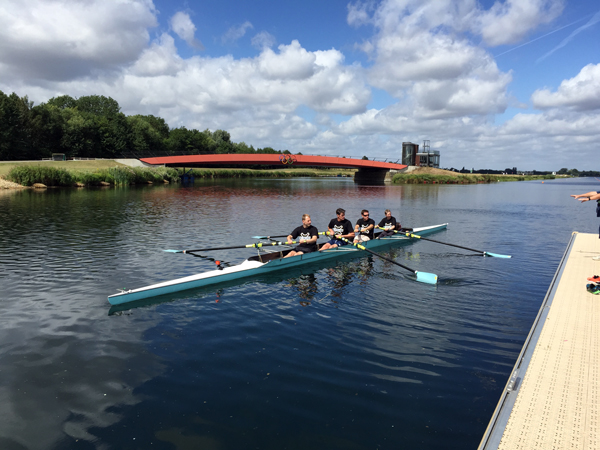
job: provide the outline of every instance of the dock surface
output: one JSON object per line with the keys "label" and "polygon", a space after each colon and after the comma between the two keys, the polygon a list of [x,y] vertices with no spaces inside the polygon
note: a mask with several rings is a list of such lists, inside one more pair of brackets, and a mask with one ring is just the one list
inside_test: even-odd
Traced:
{"label": "dock surface", "polygon": [[587,278],[600,274],[600,261],[592,260],[593,256],[600,255],[600,240],[597,234],[574,233],[559,266],[546,296],[480,445],[479,450],[503,449],[600,449],[600,295],[591,294],[586,290]]}

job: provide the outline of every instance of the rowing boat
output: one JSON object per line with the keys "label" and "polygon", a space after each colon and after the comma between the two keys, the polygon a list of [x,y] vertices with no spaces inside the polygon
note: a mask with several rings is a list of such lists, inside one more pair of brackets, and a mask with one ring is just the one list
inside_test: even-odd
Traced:
{"label": "rowing boat", "polygon": [[[108,296],[108,300],[111,305],[118,305],[144,299],[201,287],[293,268],[299,266],[352,255],[361,256],[367,253],[363,250],[350,245],[286,258],[282,258],[291,250],[281,251],[265,251],[260,248],[258,254],[247,259],[239,265],[205,272],[136,289],[124,290],[116,294]],[[365,247],[372,251],[394,245],[408,243],[416,239],[401,235],[395,235],[373,240],[364,243]],[[431,226],[413,229],[413,233],[423,236],[446,229],[447,224]]]}

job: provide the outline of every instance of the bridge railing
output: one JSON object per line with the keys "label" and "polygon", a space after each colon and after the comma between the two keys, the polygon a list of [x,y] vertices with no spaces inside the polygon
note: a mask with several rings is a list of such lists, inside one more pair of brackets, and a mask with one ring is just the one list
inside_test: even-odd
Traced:
{"label": "bridge railing", "polygon": [[[155,152],[149,151],[141,153],[129,151],[130,152],[123,152],[120,158],[131,158],[136,159],[171,156],[177,156],[196,155],[195,153],[183,152]],[[402,164],[401,158],[368,157],[368,161],[384,162],[398,164]],[[303,156],[316,156],[340,158],[362,159],[362,157],[350,155],[308,154],[302,153]]]}

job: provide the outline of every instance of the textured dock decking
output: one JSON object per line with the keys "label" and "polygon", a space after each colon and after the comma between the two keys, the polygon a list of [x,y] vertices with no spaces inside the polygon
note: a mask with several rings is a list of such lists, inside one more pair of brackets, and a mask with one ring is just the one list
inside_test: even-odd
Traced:
{"label": "textured dock decking", "polygon": [[593,295],[586,290],[587,278],[600,273],[600,261],[592,260],[593,256],[600,255],[600,240],[597,234],[574,233],[506,387],[479,447],[486,450],[497,449],[600,449],[600,295]]}

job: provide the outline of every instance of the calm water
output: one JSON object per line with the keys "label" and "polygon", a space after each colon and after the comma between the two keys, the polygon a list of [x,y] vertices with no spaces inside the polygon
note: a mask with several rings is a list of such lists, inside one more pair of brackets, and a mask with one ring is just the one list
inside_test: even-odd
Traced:
{"label": "calm water", "polygon": [[[401,448],[476,449],[573,230],[596,233],[599,226],[592,203],[579,204],[568,195],[600,189],[598,181],[590,179],[465,186],[411,186],[361,187],[346,179],[299,179],[198,183],[193,187],[170,186],[98,190],[0,191],[0,449],[396,449]],[[286,234],[299,224],[303,212],[311,213],[314,224],[323,231],[339,206],[354,223],[365,206],[378,222],[387,207],[407,227],[449,222],[448,230],[432,238],[497,253],[514,255],[512,260],[487,258],[426,241],[390,251],[404,265],[440,275],[439,286],[414,283],[403,269],[381,260],[365,257],[217,288],[187,292],[150,305],[123,311],[110,310],[106,297],[118,288],[134,288],[214,268],[213,257],[234,264],[255,253],[248,249],[207,253],[205,258],[166,253],[161,250],[247,244],[255,234]]]}

